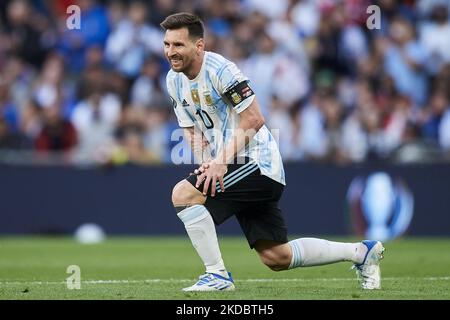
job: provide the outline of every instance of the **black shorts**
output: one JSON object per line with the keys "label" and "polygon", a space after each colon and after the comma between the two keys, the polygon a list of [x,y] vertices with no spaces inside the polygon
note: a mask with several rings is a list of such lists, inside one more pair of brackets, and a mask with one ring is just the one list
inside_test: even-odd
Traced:
{"label": "black shorts", "polygon": [[[266,176],[262,175],[257,165],[252,161],[245,159],[245,164],[229,164],[227,173],[224,176],[225,192],[221,192],[218,184],[217,184],[215,197],[211,197],[209,189],[207,198],[204,205],[210,213],[216,225],[219,225],[233,215],[235,215],[246,237],[250,247],[253,249],[257,240],[271,240],[282,243],[287,243],[287,230],[281,211],[278,207],[278,202],[285,186]],[[195,187],[197,180],[197,176],[193,174],[186,179]],[[197,189],[203,192],[203,183]]]}

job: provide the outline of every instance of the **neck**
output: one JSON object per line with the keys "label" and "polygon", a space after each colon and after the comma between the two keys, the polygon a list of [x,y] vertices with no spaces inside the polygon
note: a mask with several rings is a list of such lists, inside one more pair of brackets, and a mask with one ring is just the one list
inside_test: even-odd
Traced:
{"label": "neck", "polygon": [[188,79],[192,80],[196,78],[200,71],[202,66],[205,53],[204,50],[192,63],[191,68],[190,68],[184,72],[183,72],[186,76]]}

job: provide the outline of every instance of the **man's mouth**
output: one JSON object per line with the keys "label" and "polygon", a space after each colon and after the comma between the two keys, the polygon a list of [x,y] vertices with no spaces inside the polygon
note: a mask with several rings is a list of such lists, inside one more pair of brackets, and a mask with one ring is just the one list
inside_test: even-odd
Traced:
{"label": "man's mouth", "polygon": [[171,58],[170,61],[172,65],[177,65],[181,63],[182,61],[181,59],[177,58]]}

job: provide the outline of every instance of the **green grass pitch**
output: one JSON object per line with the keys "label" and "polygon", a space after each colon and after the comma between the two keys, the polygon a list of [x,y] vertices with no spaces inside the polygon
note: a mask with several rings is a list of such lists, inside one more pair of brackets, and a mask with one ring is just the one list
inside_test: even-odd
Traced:
{"label": "green grass pitch", "polygon": [[[390,300],[405,299],[450,299],[450,239],[416,238],[406,238],[386,243],[385,258],[382,262],[382,290],[364,291],[359,289],[354,271],[349,271],[351,263],[340,263],[326,266],[303,268],[275,273],[261,264],[256,254],[248,248],[245,239],[238,237],[220,237],[221,246],[225,262],[235,279],[237,290],[233,292],[193,293],[182,293],[180,289],[193,283],[194,279],[203,272],[202,264],[187,237],[146,237],[132,238],[112,237],[102,243],[94,245],[82,245],[69,238],[47,237],[0,237],[0,299],[168,299],[304,299],[386,299]],[[65,279],[71,275],[66,272],[68,265],[78,265],[81,270],[81,289],[68,290]],[[356,239],[326,237],[330,240],[351,241]]]}

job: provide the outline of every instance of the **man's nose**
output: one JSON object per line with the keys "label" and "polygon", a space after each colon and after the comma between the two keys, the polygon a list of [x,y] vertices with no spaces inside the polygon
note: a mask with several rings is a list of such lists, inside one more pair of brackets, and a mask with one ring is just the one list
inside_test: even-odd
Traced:
{"label": "man's nose", "polygon": [[167,49],[167,56],[170,57],[174,55],[175,53],[174,47],[173,46],[169,46]]}

